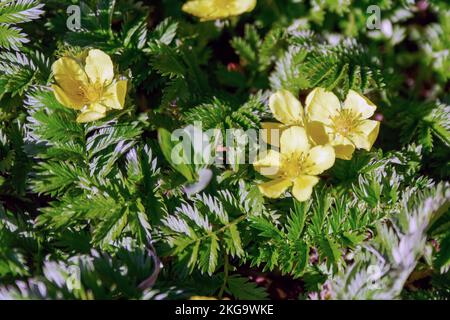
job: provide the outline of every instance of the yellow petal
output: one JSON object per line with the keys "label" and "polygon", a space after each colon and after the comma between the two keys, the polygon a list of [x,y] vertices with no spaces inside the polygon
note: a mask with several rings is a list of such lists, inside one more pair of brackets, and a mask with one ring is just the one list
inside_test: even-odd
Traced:
{"label": "yellow petal", "polygon": [[118,81],[117,82],[117,94],[119,102],[122,107],[121,109],[124,107],[125,103],[125,99],[127,91],[127,80],[120,80]]}
{"label": "yellow petal", "polygon": [[108,109],[103,105],[99,103],[95,103],[88,106],[90,107],[84,111],[94,111],[100,113],[106,113],[106,112]]}
{"label": "yellow petal", "polygon": [[193,0],[189,1],[183,5],[182,10],[188,13],[197,17],[201,18],[202,21],[214,20],[224,18],[226,18],[232,14],[226,7],[219,7],[215,5],[214,1],[208,0]]}
{"label": "yellow petal", "polygon": [[277,180],[272,180],[268,182],[258,185],[258,187],[262,194],[270,198],[279,198],[292,184],[293,183],[289,180],[285,179],[275,179]]}
{"label": "yellow petal", "polygon": [[94,111],[87,111],[83,112],[78,116],[77,121],[79,123],[85,123],[95,121],[102,118],[106,116],[106,115],[107,114]]}
{"label": "yellow petal", "polygon": [[293,185],[292,193],[297,200],[301,202],[308,200],[311,196],[312,195],[313,187],[319,182],[319,178],[312,176],[303,175],[303,176],[298,177],[294,182],[294,187]]}
{"label": "yellow petal", "polygon": [[109,83],[113,80],[114,76],[114,72],[112,60],[107,54],[102,51],[97,49],[89,50],[89,53],[86,59],[85,71],[89,78],[92,83],[101,83],[99,84]]}
{"label": "yellow petal", "polygon": [[205,18],[205,19],[209,17],[210,17],[213,12],[212,2],[211,1],[199,0],[192,0],[194,1],[189,1],[185,3],[182,7],[182,10],[187,13],[198,17]]}
{"label": "yellow petal", "polygon": [[282,154],[299,153],[306,153],[309,151],[310,147],[306,131],[303,127],[293,126],[283,131],[280,141],[280,150]]}
{"label": "yellow petal", "polygon": [[336,157],[337,158],[345,160],[349,160],[352,158],[355,147],[353,143],[348,139],[344,137],[340,136],[331,142],[333,146],[335,151]]}
{"label": "yellow petal", "polygon": [[356,114],[360,114],[361,118],[366,119],[370,118],[374,113],[377,107],[369,100],[367,98],[352,90],[350,90],[345,100],[343,108],[352,110],[352,113]]}
{"label": "yellow petal", "polygon": [[236,8],[236,14],[240,14],[246,12],[250,12],[256,7],[257,1],[255,0],[234,0],[234,1]]}
{"label": "yellow petal", "polygon": [[281,155],[279,152],[272,150],[267,150],[264,154],[260,155],[259,159],[253,163],[255,170],[261,174],[270,177],[275,176],[279,173],[281,165]]}
{"label": "yellow petal", "polygon": [[256,0],[230,0],[226,1],[220,0],[192,0],[185,3],[182,8],[183,11],[198,17],[203,21],[219,19],[237,15],[247,12],[252,11],[256,5]]}
{"label": "yellow petal", "polygon": [[333,146],[316,146],[311,149],[306,160],[305,167],[305,173],[309,175],[318,175],[327,170],[333,166],[335,162],[335,152]]}
{"label": "yellow petal", "polygon": [[83,97],[80,96],[75,94],[72,94],[72,91],[65,92],[62,88],[57,85],[52,85],[53,90],[55,97],[58,101],[60,103],[66,107],[68,107],[76,110],[80,110],[84,107],[85,103]]}
{"label": "yellow petal", "polygon": [[52,66],[52,70],[54,78],[58,85],[66,94],[73,95],[79,90],[79,88],[87,84],[88,84],[88,79],[84,71],[80,65],[77,61],[68,57],[64,57],[57,60]]}
{"label": "yellow petal", "polygon": [[302,124],[303,114],[303,108],[300,102],[295,97],[292,93],[286,90],[280,90],[273,94],[272,94],[269,100],[269,106],[275,118],[279,121],[283,123],[288,125],[297,124]]}
{"label": "yellow petal", "polygon": [[101,103],[109,109],[116,109],[121,110],[124,106],[124,102],[126,91],[126,81],[119,81],[108,86],[102,96]]}
{"label": "yellow petal", "polygon": [[357,128],[357,133],[352,135],[351,139],[357,148],[364,149],[370,151],[378,135],[380,126],[380,122],[372,120],[364,120]]}
{"label": "yellow petal", "polygon": [[332,124],[331,118],[339,113],[340,109],[340,103],[338,98],[333,93],[322,88],[316,88],[307,96],[306,101],[306,115],[310,121],[316,121],[321,122],[328,125]]}
{"label": "yellow petal", "polygon": [[282,132],[285,128],[285,125],[281,124],[282,123],[268,122],[264,122],[260,124],[262,128],[261,135],[261,137],[262,141],[268,144],[272,145],[278,148],[280,144],[280,140]]}
{"label": "yellow petal", "polygon": [[214,297],[202,296],[193,296],[188,300],[218,300],[218,299]]}
{"label": "yellow petal", "polygon": [[330,140],[329,135],[328,135],[326,126],[321,122],[316,121],[310,122],[309,122],[306,127],[308,135],[315,145],[323,145],[328,144]]}

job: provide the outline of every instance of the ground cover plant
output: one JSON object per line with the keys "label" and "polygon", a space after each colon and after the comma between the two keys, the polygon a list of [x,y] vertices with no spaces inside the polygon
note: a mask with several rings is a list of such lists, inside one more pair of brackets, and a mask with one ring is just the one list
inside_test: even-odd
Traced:
{"label": "ground cover plant", "polygon": [[0,0],[0,299],[239,299],[448,299],[450,295],[450,191],[449,186],[450,160],[450,5],[444,0],[395,1],[273,0],[83,0]]}

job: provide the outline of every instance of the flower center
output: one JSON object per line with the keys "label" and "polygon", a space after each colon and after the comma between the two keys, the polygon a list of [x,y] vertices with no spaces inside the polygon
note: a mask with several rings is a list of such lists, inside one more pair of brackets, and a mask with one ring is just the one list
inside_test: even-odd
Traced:
{"label": "flower center", "polygon": [[99,101],[103,95],[103,85],[98,82],[94,83],[95,84],[81,85],[79,88],[79,94],[83,97],[87,104],[88,103],[94,103]]}
{"label": "flower center", "polygon": [[287,154],[282,154],[282,166],[281,168],[283,178],[294,180],[304,172],[305,166],[306,155],[304,153],[297,152],[293,153]]}
{"label": "flower center", "polygon": [[339,114],[333,117],[332,116],[333,127],[334,131],[345,137],[349,135],[357,126],[358,123],[360,119],[359,115],[352,113],[351,110],[342,110]]}

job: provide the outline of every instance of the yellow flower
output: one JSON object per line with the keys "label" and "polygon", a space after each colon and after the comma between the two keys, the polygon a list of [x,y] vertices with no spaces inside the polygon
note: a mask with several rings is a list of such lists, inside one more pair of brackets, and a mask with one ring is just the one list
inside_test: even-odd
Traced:
{"label": "yellow flower", "polygon": [[116,80],[114,76],[113,64],[110,57],[100,50],[94,49],[75,57],[63,57],[59,59],[52,65],[52,69],[56,83],[52,86],[56,99],[63,105],[70,108],[82,111],[76,120],[80,123],[94,121],[102,118],[106,116],[106,112],[112,109],[123,109],[127,87],[127,80]]}
{"label": "yellow flower", "polygon": [[268,130],[263,133],[263,140],[275,146],[279,147],[279,138],[281,135],[282,131],[293,125],[298,126],[304,126],[304,111],[301,102],[289,91],[282,89],[271,95],[269,99],[269,107],[273,114],[275,119],[279,121],[279,123],[275,122],[265,122],[261,124],[263,130]]}
{"label": "yellow flower", "polygon": [[199,17],[203,21],[213,20],[226,18],[239,15],[243,13],[252,11],[256,5],[256,0],[190,0],[183,5],[182,10],[192,15]]}
{"label": "yellow flower", "polygon": [[305,201],[309,199],[312,193],[313,187],[320,181],[317,176],[334,165],[335,159],[335,153],[333,147],[327,145],[311,147],[308,137],[304,128],[296,126],[292,126],[282,132],[280,142],[280,152],[270,150],[260,157],[254,164],[255,169],[263,175],[272,179],[270,182],[263,183],[258,186],[261,192],[266,196],[270,198],[279,198],[288,188],[292,186],[292,193],[297,200],[301,201]]}
{"label": "yellow flower", "polygon": [[368,120],[374,114],[376,107],[373,103],[363,96],[352,90],[350,90],[342,107],[337,97],[332,93],[322,88],[316,88],[308,95],[306,103],[306,113],[308,120],[308,132],[315,143],[320,144],[331,144],[335,149],[336,157],[342,159],[347,160],[351,159],[355,148],[368,150],[369,152],[378,135],[380,123],[378,121]]}
{"label": "yellow flower", "polygon": [[188,300],[204,300],[202,301],[209,300],[218,300],[218,299],[214,297],[202,296],[193,296]]}

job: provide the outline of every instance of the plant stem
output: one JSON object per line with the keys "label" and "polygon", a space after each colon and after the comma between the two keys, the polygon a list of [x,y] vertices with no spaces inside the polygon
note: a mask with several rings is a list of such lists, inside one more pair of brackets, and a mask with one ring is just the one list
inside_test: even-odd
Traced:
{"label": "plant stem", "polygon": [[222,299],[228,280],[229,272],[229,259],[227,253],[225,253],[224,256],[224,280],[221,288],[218,295],[220,300],[221,299]]}

